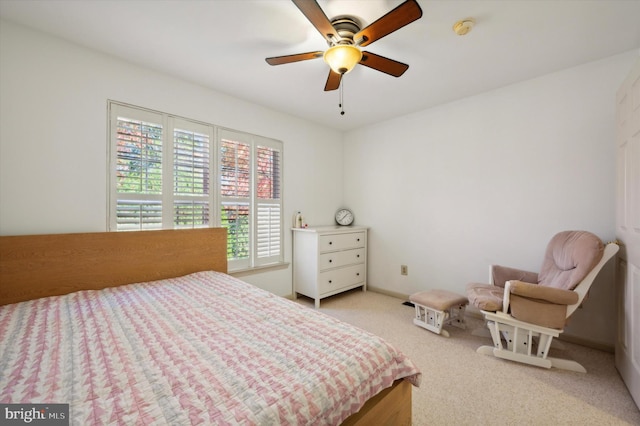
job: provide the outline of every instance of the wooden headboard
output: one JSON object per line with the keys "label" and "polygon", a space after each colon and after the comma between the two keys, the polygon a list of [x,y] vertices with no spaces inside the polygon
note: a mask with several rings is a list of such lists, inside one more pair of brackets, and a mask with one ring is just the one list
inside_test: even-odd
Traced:
{"label": "wooden headboard", "polygon": [[207,228],[203,229],[61,234],[13,236],[0,236],[0,305],[55,295],[60,295],[87,289],[99,289],[133,283],[175,277],[205,270],[227,272],[227,250],[226,241],[227,233],[225,228]]}

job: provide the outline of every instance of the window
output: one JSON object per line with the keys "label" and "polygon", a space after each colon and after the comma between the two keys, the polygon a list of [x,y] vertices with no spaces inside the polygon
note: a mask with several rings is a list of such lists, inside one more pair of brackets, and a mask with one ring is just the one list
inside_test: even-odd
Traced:
{"label": "window", "polygon": [[[220,224],[228,229],[228,261],[236,268],[262,265],[282,261],[282,226],[281,169],[281,143],[261,137],[224,129],[218,132],[221,214]],[[253,265],[249,264],[253,258]]]}
{"label": "window", "polygon": [[110,109],[109,226],[111,231],[128,231],[158,229],[177,229],[222,226],[228,229],[228,259],[230,271],[283,262],[282,173],[282,142],[140,108],[109,102]]}
{"label": "window", "polygon": [[112,206],[115,211],[111,218],[110,230],[158,229],[162,227],[162,176],[163,130],[162,118],[153,114],[145,114],[141,113],[115,117],[111,124],[111,132],[115,147],[115,167],[112,167],[112,173],[115,173],[115,182],[112,181],[112,195],[118,194],[116,198],[112,198]]}

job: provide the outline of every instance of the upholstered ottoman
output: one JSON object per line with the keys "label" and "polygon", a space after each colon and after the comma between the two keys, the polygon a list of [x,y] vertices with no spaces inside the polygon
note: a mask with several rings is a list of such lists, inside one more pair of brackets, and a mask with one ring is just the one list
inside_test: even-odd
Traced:
{"label": "upholstered ottoman", "polygon": [[466,328],[464,317],[466,306],[469,300],[464,296],[445,290],[433,289],[416,293],[410,296],[410,301],[415,305],[415,317],[413,320],[414,324],[433,332],[449,338],[449,333],[441,328],[446,324],[454,326],[462,329]]}

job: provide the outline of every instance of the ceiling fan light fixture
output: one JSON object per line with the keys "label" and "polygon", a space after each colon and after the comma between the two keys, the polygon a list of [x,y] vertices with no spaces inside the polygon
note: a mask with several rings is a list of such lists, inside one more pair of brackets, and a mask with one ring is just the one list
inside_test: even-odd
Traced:
{"label": "ceiling fan light fixture", "polygon": [[352,45],[342,44],[344,45],[335,45],[326,50],[323,56],[324,60],[334,72],[341,74],[345,74],[351,71],[360,61],[362,57],[362,53],[360,49]]}

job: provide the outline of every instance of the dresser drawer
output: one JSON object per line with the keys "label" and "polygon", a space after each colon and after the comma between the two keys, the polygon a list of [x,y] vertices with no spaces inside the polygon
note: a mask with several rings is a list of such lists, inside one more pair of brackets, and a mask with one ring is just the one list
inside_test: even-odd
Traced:
{"label": "dresser drawer", "polygon": [[337,290],[342,288],[360,283],[364,283],[365,277],[365,264],[359,264],[357,265],[322,272],[319,274],[318,289],[320,295]]}
{"label": "dresser drawer", "polygon": [[319,248],[320,252],[334,251],[354,248],[365,247],[365,232],[352,232],[354,233],[349,233],[326,235],[319,236]]}
{"label": "dresser drawer", "polygon": [[319,255],[319,269],[323,270],[354,264],[363,263],[365,260],[365,247],[356,249],[333,252],[326,253]]}

